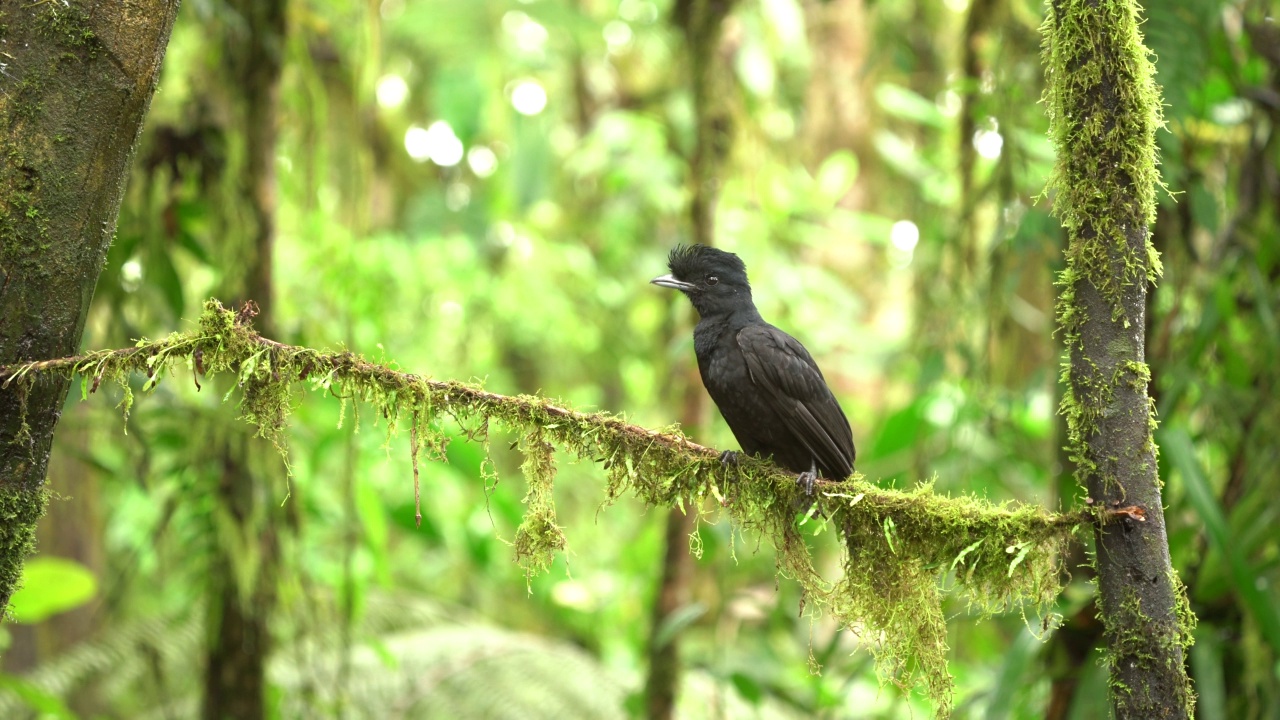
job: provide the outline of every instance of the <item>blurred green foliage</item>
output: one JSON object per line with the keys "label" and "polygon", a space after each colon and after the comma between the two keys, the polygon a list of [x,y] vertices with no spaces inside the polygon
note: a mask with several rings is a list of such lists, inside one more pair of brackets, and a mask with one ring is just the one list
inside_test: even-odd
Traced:
{"label": "blurred green foliage", "polygon": [[[693,322],[683,302],[646,284],[687,231],[687,177],[694,125],[685,56],[666,1],[556,0],[478,2],[294,0],[281,94],[274,322],[282,342],[352,350],[437,378],[479,380],[496,393],[539,393],[657,427],[677,420]],[[1061,450],[1052,282],[1063,238],[1041,193],[1053,160],[1040,99],[1039,4],[1028,0],[873,3],[848,0],[752,0],[736,7],[718,51],[732,61],[734,131],[716,219],[717,242],[746,259],[763,315],[803,340],[819,361],[853,423],[861,473],[890,487],[936,476],[937,489],[1070,508],[1082,502]],[[603,510],[599,469],[563,463],[555,499],[570,549],[528,586],[509,545],[521,516],[520,456],[495,435],[492,469],[463,437],[448,445],[448,462],[422,465],[423,523],[415,529],[407,437],[386,444],[379,419],[337,400],[300,403],[289,438],[292,479],[275,490],[285,534],[270,674],[272,711],[280,717],[506,717],[620,717],[637,714],[662,546],[662,517],[627,499]],[[1160,142],[1165,183],[1154,238],[1167,270],[1146,317],[1172,555],[1201,621],[1190,659],[1203,718],[1277,718],[1280,692],[1276,622],[1280,573],[1277,371],[1280,366],[1280,147],[1280,32],[1255,0],[1169,0],[1143,25],[1168,105]],[[209,488],[219,471],[218,441],[233,413],[218,389],[171,381],[135,408],[125,432],[108,402],[68,403],[55,453],[72,459],[49,479],[88,518],[53,531],[82,534],[101,554],[81,559],[98,577],[90,631],[47,627],[54,641],[2,680],[3,716],[187,716],[198,706],[205,580],[215,548],[230,542]],[[174,329],[237,271],[246,220],[233,210],[245,141],[230,122],[220,68],[239,18],[220,0],[187,0],[177,24],[83,345],[109,348]],[[772,552],[724,522],[696,528],[695,604],[662,631],[683,638],[682,717],[913,717],[931,712],[921,698],[879,685],[865,649],[877,641],[798,610],[797,586],[775,576]],[[1066,691],[1068,718],[1103,717],[1106,681],[1090,658],[1074,663],[1018,616],[975,624],[961,605],[948,610],[957,717],[1038,718]],[[1078,571],[1059,608],[1071,620],[1092,602],[1085,572]],[[824,567],[837,571],[840,550],[829,534],[813,541]],[[697,439],[718,448],[736,447],[719,417]],[[67,582],[45,612],[81,603],[85,586]],[[55,591],[31,578],[28,593]]]}

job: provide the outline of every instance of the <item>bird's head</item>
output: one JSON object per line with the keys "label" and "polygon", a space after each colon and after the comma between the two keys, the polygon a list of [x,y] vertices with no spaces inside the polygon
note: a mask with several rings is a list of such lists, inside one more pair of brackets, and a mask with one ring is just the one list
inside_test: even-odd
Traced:
{"label": "bird's head", "polygon": [[679,290],[687,296],[701,316],[731,313],[741,308],[752,307],[751,292],[744,263],[736,254],[703,245],[678,245],[669,253],[668,264],[670,274],[653,279],[652,284]]}

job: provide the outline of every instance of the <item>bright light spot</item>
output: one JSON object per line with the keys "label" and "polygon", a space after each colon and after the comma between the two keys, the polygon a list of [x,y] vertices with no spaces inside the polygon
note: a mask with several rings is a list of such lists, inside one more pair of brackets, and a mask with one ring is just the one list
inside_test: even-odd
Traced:
{"label": "bright light spot", "polygon": [[516,241],[517,233],[513,225],[507,222],[498,222],[490,230],[490,239],[495,241],[500,247],[507,248],[511,247]]}
{"label": "bright light spot", "polygon": [[1211,110],[1211,116],[1215,122],[1221,125],[1236,125],[1246,120],[1250,114],[1251,108],[1250,102],[1243,99],[1234,99],[1214,106]]}
{"label": "bright light spot", "polygon": [[503,29],[508,33],[513,36],[517,35],[521,26],[526,22],[530,21],[528,15],[521,11],[509,11],[503,15],[501,22]]}
{"label": "bright light spot", "polygon": [[437,121],[426,129],[413,125],[406,131],[404,143],[406,151],[412,159],[418,162],[424,162],[429,159],[436,164],[445,167],[451,167],[456,165],[463,159],[464,149],[462,142],[454,133],[451,127],[445,121]]}
{"label": "bright light spot", "polygon": [[619,7],[619,15],[624,19],[630,22],[645,24],[654,22],[659,15],[657,6],[649,0],[622,0]]}
{"label": "bright light spot", "polygon": [[430,159],[438,165],[445,167],[451,167],[456,165],[462,160],[464,153],[463,144],[448,124],[443,121],[437,121],[428,128],[428,133],[432,138]]}
{"label": "bright light spot", "polygon": [[963,13],[968,10],[969,4],[969,0],[944,0],[944,3],[947,8],[956,14]]}
{"label": "bright light spot", "polygon": [[954,117],[959,114],[962,107],[962,97],[954,90],[947,90],[941,94],[937,104],[943,115],[947,117]]}
{"label": "bright light spot", "polygon": [[893,224],[890,233],[890,242],[891,246],[888,253],[888,260],[891,266],[896,269],[905,269],[911,264],[913,257],[913,252],[919,241],[919,230],[915,223],[908,220],[901,220]]}
{"label": "bright light spot", "polygon": [[980,74],[979,89],[980,93],[984,94],[990,94],[994,91],[996,84],[995,74],[990,70],[985,70]]}
{"label": "bright light spot", "polygon": [[1001,153],[1003,144],[1003,137],[998,131],[982,129],[975,132],[973,138],[973,146],[979,155],[988,159],[998,159]]}
{"label": "bright light spot", "polygon": [[1027,414],[1032,419],[1047,426],[1052,420],[1054,413],[1053,399],[1050,393],[1042,391],[1033,391],[1027,405]]}
{"label": "bright light spot", "polygon": [[949,427],[954,421],[958,414],[958,405],[956,401],[947,395],[941,394],[928,403],[925,410],[925,415],[932,424],[939,427]]}
{"label": "bright light spot", "polygon": [[790,112],[780,108],[776,108],[765,112],[761,120],[762,128],[768,136],[776,140],[786,140],[794,137],[796,128],[794,118]]}
{"label": "bright light spot", "polygon": [[378,80],[376,87],[376,100],[380,107],[391,109],[398,108],[403,105],[409,94],[409,89],[405,80],[398,75],[386,75]]}
{"label": "bright light spot", "polygon": [[562,123],[553,128],[550,133],[548,138],[551,146],[557,155],[564,156],[568,155],[578,148],[579,144],[579,135],[572,126]]}
{"label": "bright light spot", "polygon": [[528,21],[521,29],[517,36],[517,44],[520,49],[531,52],[540,51],[548,38],[549,34],[545,27],[538,23],[533,21]]}
{"label": "bright light spot", "polygon": [[772,94],[776,85],[776,69],[773,59],[762,44],[756,43],[746,43],[740,50],[735,57],[739,77],[746,88],[753,94],[759,97],[767,97]]}
{"label": "bright light spot", "polygon": [[430,156],[430,136],[426,129],[420,127],[415,125],[410,127],[405,133],[404,144],[407,153],[415,162],[425,162]]}
{"label": "bright light spot", "polygon": [[580,581],[574,580],[563,580],[553,585],[551,594],[553,602],[560,606],[585,612],[593,611],[598,605],[596,596],[587,585]]}
{"label": "bright light spot", "polygon": [[468,165],[476,176],[483,178],[491,176],[496,170],[498,162],[496,154],[490,149],[484,146],[475,146],[468,151],[467,156]]}
{"label": "bright light spot", "polygon": [[517,83],[511,92],[511,102],[514,108],[521,114],[529,116],[540,114],[547,104],[547,95],[542,86],[536,80],[528,79]]}
{"label": "bright light spot", "polygon": [[516,47],[522,51],[532,53],[541,52],[549,36],[547,29],[539,23],[533,20],[526,14],[520,11],[510,11],[504,14],[501,22],[504,29],[515,41]]}
{"label": "bright light spot", "polygon": [[625,22],[615,20],[607,23],[603,29],[603,36],[611,52],[623,49],[630,44],[633,35],[630,25]]}
{"label": "bright light spot", "polygon": [[903,252],[908,253],[913,252],[919,241],[919,231],[917,225],[911,221],[907,220],[902,220],[895,223],[892,227],[890,235],[890,240],[893,247]]}
{"label": "bright light spot", "polygon": [[399,17],[404,12],[405,6],[404,0],[384,0],[380,5],[380,13],[383,20],[393,20]]}
{"label": "bright light spot", "polygon": [[457,212],[463,209],[470,203],[471,197],[471,191],[469,186],[461,182],[454,182],[447,186],[445,194],[445,202],[446,206],[450,211]]}
{"label": "bright light spot", "polygon": [[133,292],[137,290],[142,280],[143,274],[143,269],[141,263],[134,259],[130,259],[123,264],[121,268],[121,285],[126,292]]}
{"label": "bright light spot", "polygon": [[559,206],[553,201],[544,199],[535,203],[529,208],[528,215],[529,223],[534,226],[545,229],[550,229],[557,225],[564,214]]}

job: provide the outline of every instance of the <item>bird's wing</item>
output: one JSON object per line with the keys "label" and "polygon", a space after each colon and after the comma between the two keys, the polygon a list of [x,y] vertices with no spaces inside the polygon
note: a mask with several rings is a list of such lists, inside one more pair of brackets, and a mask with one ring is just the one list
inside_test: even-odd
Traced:
{"label": "bird's wing", "polygon": [[770,325],[751,325],[739,331],[737,341],[744,355],[752,381],[776,412],[789,423],[793,431],[819,464],[844,479],[852,472],[855,453],[848,421],[827,385],[817,365],[808,352],[799,342],[784,332]]}

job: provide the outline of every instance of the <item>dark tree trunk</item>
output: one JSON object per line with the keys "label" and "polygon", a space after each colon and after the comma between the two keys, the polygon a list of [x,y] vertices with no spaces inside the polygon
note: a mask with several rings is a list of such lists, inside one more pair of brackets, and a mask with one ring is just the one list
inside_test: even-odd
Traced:
{"label": "dark tree trunk", "polygon": [[[69,3],[4,0],[0,4],[0,192],[0,365],[76,354],[90,302],[113,234],[136,140],[158,80],[160,67],[179,3],[175,0],[135,0],[107,5],[78,0]],[[32,550],[35,526],[45,507],[44,485],[51,444],[69,384],[65,377],[43,376],[36,380],[16,379],[0,390],[0,612],[5,608],[20,579],[23,560]]]}
{"label": "dark tree trunk", "polygon": [[234,565],[247,559],[232,557],[223,546],[211,567],[210,627],[212,632],[206,667],[202,717],[206,720],[252,720],[266,717],[266,664],[271,644],[268,617],[276,601],[275,571],[278,548],[270,523],[264,523],[263,503],[259,497],[263,492],[251,467],[262,463],[251,463],[252,446],[260,443],[238,428],[234,428],[223,444],[223,469],[216,493],[219,503],[229,514],[237,531],[258,545],[254,552],[261,558],[248,587],[242,587]]}
{"label": "dark tree trunk", "polygon": [[1069,355],[1068,385],[1061,409],[1068,422],[1068,446],[1078,474],[1097,510],[1096,549],[1099,606],[1107,647],[1112,703],[1117,718],[1189,718],[1193,699],[1184,665],[1184,648],[1189,642],[1190,611],[1181,585],[1171,566],[1152,433],[1154,422],[1148,389],[1150,374],[1145,361],[1145,308],[1148,284],[1159,275],[1158,259],[1149,242],[1149,224],[1154,217],[1157,176],[1154,135],[1159,117],[1159,95],[1153,79],[1154,69],[1139,36],[1137,7],[1133,0],[1052,0],[1046,22],[1047,102],[1059,159],[1051,187],[1056,191],[1055,210],[1070,234],[1058,312]]}
{"label": "dark tree trunk", "polygon": [[[252,554],[258,561],[249,575],[235,571],[247,558],[233,556],[234,548],[221,545],[211,568],[210,635],[202,715],[205,720],[254,720],[266,717],[266,667],[271,645],[269,619],[275,605],[279,549],[275,526],[279,516],[269,498],[272,459],[263,458],[264,444],[251,438],[241,422],[229,426],[222,447],[222,468],[215,494],[219,506],[228,513],[238,534],[254,547]],[[242,274],[228,273],[228,294],[256,302],[259,312],[253,322],[260,333],[271,334],[275,326],[272,277],[276,207],[276,156],[280,91],[286,36],[287,0],[234,0],[230,3],[241,21],[226,28],[225,49],[227,87],[239,126],[230,131],[244,138],[245,156],[237,178],[236,206],[243,208],[249,220],[245,237],[239,238]],[[238,227],[230,216],[225,225]]]}
{"label": "dark tree trunk", "polygon": [[[673,10],[673,23],[683,32],[691,67],[696,131],[690,162],[691,203],[689,220],[693,242],[708,245],[714,242],[714,211],[719,192],[719,171],[731,141],[730,115],[725,103],[724,85],[728,78],[727,68],[717,60],[722,25],[735,0],[679,0]],[[678,636],[664,634],[663,629],[676,612],[690,603],[689,586],[693,563],[689,551],[689,537],[695,528],[698,508],[668,510],[665,532],[662,576],[653,608],[649,644],[649,671],[645,688],[646,717],[650,720],[667,720],[674,717],[680,677],[679,646]],[[686,365],[681,422],[687,433],[705,425],[707,397],[692,363]]]}

